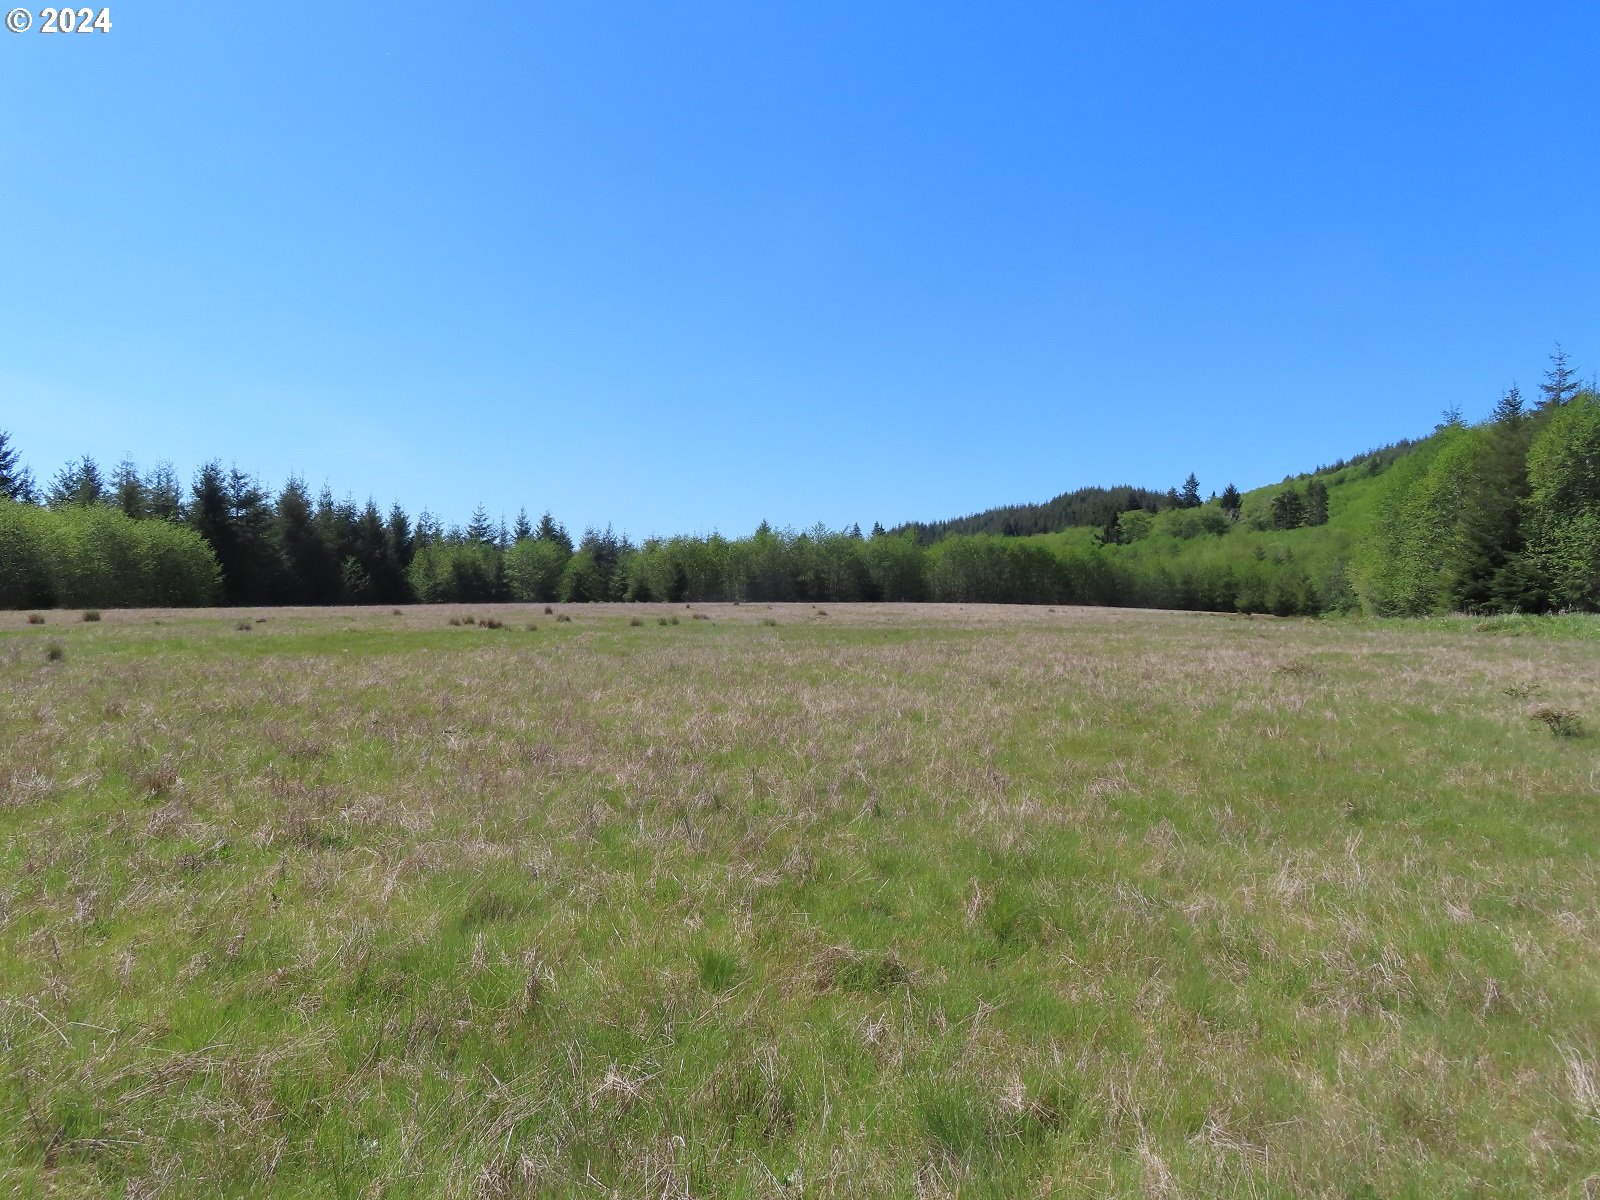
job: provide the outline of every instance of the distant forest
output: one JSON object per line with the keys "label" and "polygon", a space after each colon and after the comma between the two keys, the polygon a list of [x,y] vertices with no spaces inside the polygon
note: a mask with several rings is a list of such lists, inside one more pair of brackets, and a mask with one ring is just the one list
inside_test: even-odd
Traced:
{"label": "distant forest", "polygon": [[1484,421],[1470,425],[1453,408],[1429,437],[1402,442],[1243,494],[1231,485],[1205,498],[1196,476],[1166,489],[1082,487],[1041,504],[1013,505],[946,521],[870,530],[775,529],[764,523],[747,537],[655,537],[637,544],[607,528],[573,537],[547,513],[535,521],[522,511],[509,527],[479,507],[466,527],[444,526],[431,515],[342,500],[293,478],[274,492],[246,472],[209,462],[185,485],[167,463],[146,472],[125,460],[107,474],[88,456],[66,464],[45,485],[37,482],[8,435],[0,431],[0,608],[525,601],[931,601],[1093,604],[1295,614],[1363,611],[1383,615],[1600,609],[1600,394],[1581,383],[1559,346],[1532,403],[1511,387]]}

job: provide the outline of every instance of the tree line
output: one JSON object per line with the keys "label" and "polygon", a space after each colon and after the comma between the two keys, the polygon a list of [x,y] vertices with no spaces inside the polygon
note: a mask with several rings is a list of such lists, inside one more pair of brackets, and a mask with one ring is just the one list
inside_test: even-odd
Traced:
{"label": "tree line", "polygon": [[293,477],[274,493],[248,473],[210,461],[184,487],[169,463],[144,472],[127,460],[106,475],[89,456],[70,462],[41,487],[0,432],[0,607],[137,605],[646,601],[932,601],[1102,604],[1296,614],[1356,609],[1403,615],[1462,609],[1512,611],[1600,607],[1600,399],[1583,388],[1559,347],[1535,405],[1527,408],[1514,386],[1483,423],[1469,427],[1453,409],[1430,438],[1391,446],[1245,496],[1232,485],[1204,500],[1195,475],[1172,489],[1080,489],[1041,506],[1018,506],[943,524],[799,531],[762,526],[746,538],[677,536],[634,542],[610,529],[589,528],[576,540],[548,512],[534,522],[522,511],[509,528],[479,507],[465,527],[444,527],[433,515],[340,500]]}

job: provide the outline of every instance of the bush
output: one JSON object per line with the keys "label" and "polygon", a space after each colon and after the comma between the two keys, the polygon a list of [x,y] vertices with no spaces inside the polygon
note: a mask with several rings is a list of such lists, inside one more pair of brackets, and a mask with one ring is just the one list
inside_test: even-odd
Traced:
{"label": "bush", "polygon": [[1529,714],[1529,719],[1544,724],[1553,737],[1576,737],[1582,733],[1584,727],[1580,715],[1572,710],[1549,707],[1542,707]]}
{"label": "bush", "polygon": [[27,623],[31,625],[42,625],[46,623],[46,619],[42,614],[36,613],[30,613],[27,618]]}
{"label": "bush", "polygon": [[51,510],[0,500],[0,608],[59,605],[72,607],[111,606],[191,606],[211,603],[219,585],[219,565],[210,547],[196,532],[159,520],[136,521],[115,510],[96,506]]}
{"label": "bush", "polygon": [[65,651],[63,646],[57,642],[51,642],[47,645],[45,654],[47,661],[53,662],[62,661],[65,656]]}
{"label": "bush", "polygon": [[85,622],[98,622],[102,620],[101,612],[97,609],[88,609],[83,612],[82,619]]}

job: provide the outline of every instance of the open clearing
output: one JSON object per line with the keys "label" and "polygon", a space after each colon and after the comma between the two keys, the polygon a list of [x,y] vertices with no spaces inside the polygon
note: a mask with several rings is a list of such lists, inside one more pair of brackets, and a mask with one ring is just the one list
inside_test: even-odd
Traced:
{"label": "open clearing", "polygon": [[1600,725],[1600,628],[1593,619],[1365,623],[1006,607],[614,606],[441,608],[79,613],[0,614],[0,1193],[20,1195],[579,1196],[1595,1195],[1600,1189],[1600,737],[1554,735],[1528,714],[1543,706]]}

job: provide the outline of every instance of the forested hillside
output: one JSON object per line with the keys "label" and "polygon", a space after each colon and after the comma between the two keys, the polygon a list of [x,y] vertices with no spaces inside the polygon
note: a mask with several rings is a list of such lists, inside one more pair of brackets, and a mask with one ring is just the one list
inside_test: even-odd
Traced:
{"label": "forested hillside", "polygon": [[1600,608],[1600,397],[1581,386],[1559,351],[1532,406],[1511,388],[1484,422],[1470,426],[1453,409],[1434,433],[1242,494],[1230,484],[1205,501],[1195,476],[1167,492],[1127,487],[1077,489],[1044,504],[1012,506],[952,521],[882,529],[780,531],[764,523],[747,538],[682,536],[633,542],[609,529],[589,529],[576,541],[547,513],[536,523],[520,512],[511,528],[479,508],[465,528],[445,527],[425,510],[413,520],[401,506],[356,505],[292,479],[274,494],[249,474],[208,462],[185,490],[169,464],[144,473],[125,461],[107,479],[89,457],[65,465],[42,490],[5,434],[0,433],[0,607],[524,601],[937,601],[1114,605],[1300,614],[1361,610],[1386,616],[1450,611],[1523,612]]}

